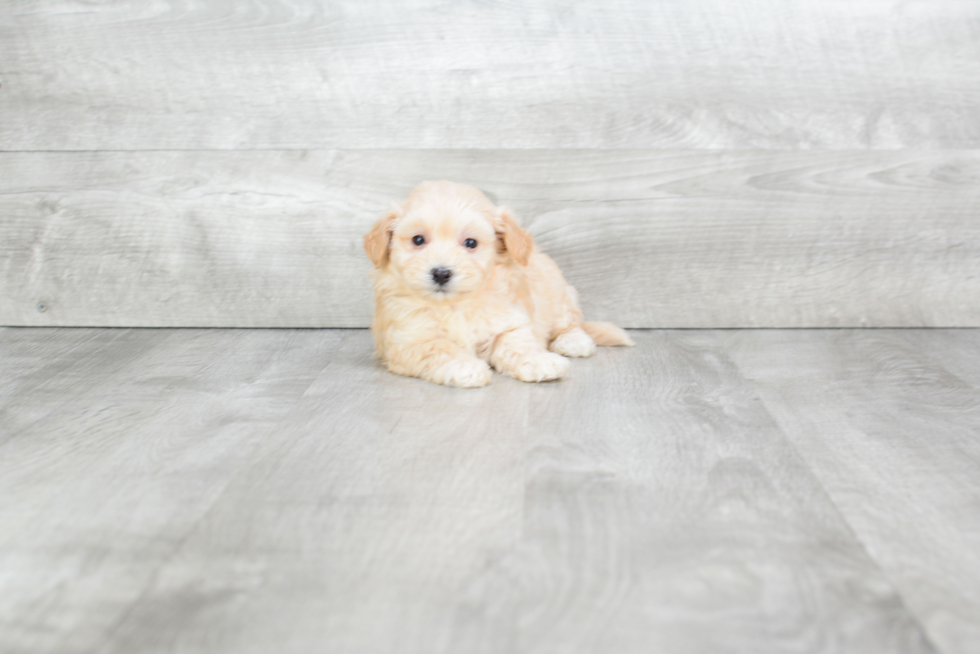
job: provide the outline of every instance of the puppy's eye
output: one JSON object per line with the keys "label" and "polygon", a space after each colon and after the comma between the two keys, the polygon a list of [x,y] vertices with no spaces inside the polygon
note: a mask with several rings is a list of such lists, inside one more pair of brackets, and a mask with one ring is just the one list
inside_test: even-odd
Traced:
{"label": "puppy's eye", "polygon": [[412,240],[413,242],[416,246],[420,246],[424,244],[425,243],[425,239],[424,237],[420,235],[416,235]]}
{"label": "puppy's eye", "polygon": [[464,246],[470,249],[475,249],[478,245],[477,241],[471,238],[464,240]]}

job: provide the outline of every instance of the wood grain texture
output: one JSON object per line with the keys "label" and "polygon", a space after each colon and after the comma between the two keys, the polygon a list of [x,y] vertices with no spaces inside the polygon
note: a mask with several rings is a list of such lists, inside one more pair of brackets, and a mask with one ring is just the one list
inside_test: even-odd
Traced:
{"label": "wood grain texture", "polygon": [[657,3],[628,0],[568,4],[554,0],[526,5],[503,0],[446,4],[437,0],[325,2],[306,0],[108,2],[19,0],[0,3],[0,150],[391,148],[720,148],[809,149],[980,148],[980,5],[960,0],[880,0],[809,2],[802,0],[697,0]]}
{"label": "wood grain texture", "polygon": [[253,458],[254,465],[240,476],[182,546],[117,627],[103,651],[107,654],[140,651],[303,652],[307,651],[420,653],[495,650],[456,646],[457,608],[479,616],[481,606],[460,604],[457,589],[521,537],[524,488],[523,468],[527,415],[527,385],[499,376],[487,391],[469,394],[388,373],[372,360],[369,333],[350,331],[339,353]]}
{"label": "wood grain texture", "polygon": [[76,340],[75,330],[6,330],[0,334],[1,368],[19,366],[6,353],[32,338],[50,353],[46,372],[36,373],[38,383],[22,383],[16,393],[3,399],[5,438],[0,444],[0,649],[11,654],[34,652],[91,652],[101,644],[193,526],[220,496],[262,438],[274,437],[276,417],[283,417],[328,362],[341,337],[339,332],[261,332],[85,330],[80,339],[103,344],[98,350],[77,347],[61,353],[52,343]]}
{"label": "wood grain texture", "polygon": [[[46,364],[67,371],[105,361],[105,373],[60,401],[20,384],[19,402],[52,403],[52,410],[0,447],[0,649],[11,654],[169,652],[469,652],[475,653],[606,652],[937,652],[904,601],[843,518],[814,473],[732,362],[728,352],[745,348],[728,333],[635,332],[638,348],[609,350],[574,364],[569,379],[533,386],[497,375],[489,388],[466,392],[390,375],[371,360],[370,335],[366,331],[96,330],[87,332],[10,329],[0,331],[0,365],[9,350],[21,361],[33,336],[41,347],[65,338]],[[118,349],[86,354],[70,344],[117,334]],[[948,560],[973,565],[972,552],[957,551],[958,540],[945,549]]]}
{"label": "wood grain texture", "polygon": [[858,537],[902,594],[906,606],[919,618],[930,638],[943,652],[969,654],[980,648],[980,478],[980,331],[937,332],[876,330],[865,332],[742,332],[733,334],[726,348],[757,390],[767,408],[810,466]]}
{"label": "wood grain texture", "polygon": [[449,178],[483,187],[497,202],[510,205],[578,289],[588,318],[615,321],[627,327],[715,327],[980,326],[980,220],[980,155],[976,152],[873,152],[439,151],[167,152],[119,153],[5,153],[0,163],[0,325],[320,327],[366,327],[371,317],[370,269],[360,241],[378,214],[423,179]]}
{"label": "wood grain texture", "polygon": [[94,371],[89,366],[103,365],[97,357],[114,343],[116,332],[107,330],[26,330],[0,328],[0,341],[4,351],[0,359],[0,443],[31,422],[45,415],[62,400],[66,389],[86,384]]}
{"label": "wood grain texture", "polygon": [[824,491],[728,357],[716,332],[696,344],[686,333],[639,332],[636,350],[602,350],[602,357],[575,363],[568,383],[531,386],[522,542],[467,587],[467,603],[486,602],[494,619],[460,649],[506,631],[517,614],[516,652],[840,652],[933,651],[862,547],[858,547]]}

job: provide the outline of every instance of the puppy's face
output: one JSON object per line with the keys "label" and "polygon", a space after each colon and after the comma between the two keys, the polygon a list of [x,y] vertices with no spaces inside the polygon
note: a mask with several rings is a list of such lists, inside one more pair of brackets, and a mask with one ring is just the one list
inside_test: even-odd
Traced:
{"label": "puppy's face", "polygon": [[389,269],[401,277],[405,284],[419,295],[435,301],[450,300],[480,288],[494,264],[496,255],[496,234],[491,220],[485,213],[473,207],[459,206],[452,207],[438,202],[420,204],[406,212],[396,223],[392,231],[389,249]]}
{"label": "puppy's face", "polygon": [[425,182],[415,189],[403,204],[394,208],[377,222],[365,239],[367,253],[375,265],[396,276],[417,295],[430,301],[439,302],[451,301],[479,289],[501,259],[507,256],[525,266],[533,244],[530,236],[519,228],[507,210],[495,206],[478,190],[468,186],[446,182]]}

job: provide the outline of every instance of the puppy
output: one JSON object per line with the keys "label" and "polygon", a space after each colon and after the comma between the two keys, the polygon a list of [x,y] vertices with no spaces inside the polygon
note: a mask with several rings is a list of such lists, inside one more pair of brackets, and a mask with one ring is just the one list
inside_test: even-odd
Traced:
{"label": "puppy", "polygon": [[470,388],[491,384],[493,369],[528,383],[560,379],[570,367],[566,357],[589,357],[597,345],[634,345],[625,331],[609,323],[584,322],[574,287],[568,285],[555,262],[536,247],[530,234],[521,229],[507,208],[494,206],[481,191],[465,185],[443,181],[421,183],[401,205],[393,205],[364,238],[364,247],[375,268],[375,309],[372,327],[377,355],[391,372],[450,386]]}

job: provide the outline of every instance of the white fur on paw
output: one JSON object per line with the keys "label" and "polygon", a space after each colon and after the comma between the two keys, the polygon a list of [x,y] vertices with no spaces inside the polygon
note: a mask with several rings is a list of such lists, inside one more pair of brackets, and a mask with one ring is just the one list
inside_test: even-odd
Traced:
{"label": "white fur on paw", "polygon": [[595,353],[596,345],[592,338],[580,328],[574,328],[560,335],[553,340],[549,346],[550,350],[566,357],[590,357]]}
{"label": "white fur on paw", "polygon": [[462,388],[475,388],[489,385],[492,380],[492,369],[483,361],[476,358],[460,358],[449,362],[444,369],[443,384]]}
{"label": "white fur on paw", "polygon": [[551,353],[539,353],[531,356],[519,364],[513,374],[515,378],[525,382],[540,382],[558,379],[564,376],[568,370],[569,364],[567,359],[559,355]]}

